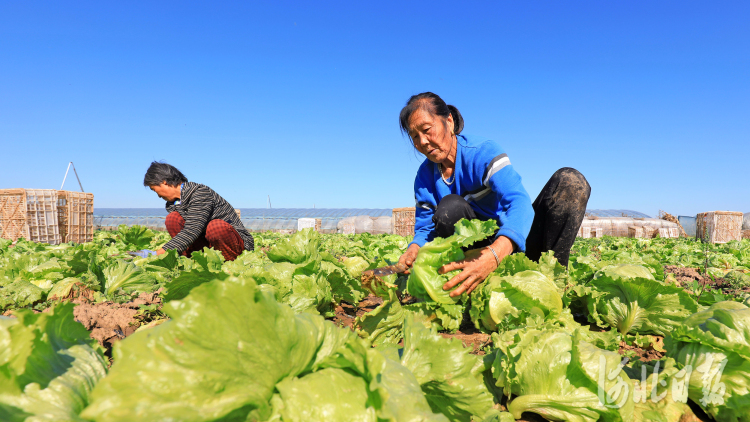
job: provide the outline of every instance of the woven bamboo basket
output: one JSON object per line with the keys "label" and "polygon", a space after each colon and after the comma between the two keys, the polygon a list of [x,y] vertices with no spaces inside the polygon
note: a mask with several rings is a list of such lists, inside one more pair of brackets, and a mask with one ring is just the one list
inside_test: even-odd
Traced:
{"label": "woven bamboo basket", "polygon": [[742,228],[743,213],[739,212],[725,211],[712,211],[708,212],[700,213],[696,216],[696,238],[707,241],[711,243],[725,243],[734,240],[741,240],[742,236]]}
{"label": "woven bamboo basket", "polygon": [[664,238],[675,238],[679,237],[679,229],[676,227],[662,227],[657,229],[655,233],[654,232],[655,237]]}
{"label": "woven bamboo basket", "polygon": [[586,238],[599,238],[603,237],[604,229],[601,227],[592,227],[581,227],[579,230],[579,237]]}
{"label": "woven bamboo basket", "polygon": [[744,239],[750,239],[750,230],[743,230],[741,234],[743,240]]}
{"label": "woven bamboo basket", "polygon": [[21,237],[36,242],[54,244],[59,244],[61,240],[58,223],[57,202],[57,194],[56,190],[26,189],[2,189],[0,193],[0,237],[14,241]]}
{"label": "woven bamboo basket", "polygon": [[657,231],[661,228],[669,229],[678,227],[677,224],[668,221],[649,218],[641,218],[619,217],[595,218],[590,217],[583,220],[577,236],[582,237],[582,229],[587,227],[592,230],[598,228],[602,230],[603,236],[627,237],[632,237],[653,238]]}
{"label": "woven bamboo basket", "polygon": [[628,229],[628,237],[633,238],[644,238],[644,231],[642,226],[629,226]]}
{"label": "woven bamboo basket", "polygon": [[68,191],[57,191],[57,202],[58,224],[61,240],[64,242],[72,242],[81,243],[93,241],[94,225],[93,213],[94,207],[94,197],[93,193],[76,192]]}
{"label": "woven bamboo basket", "polygon": [[632,219],[611,219],[610,222],[611,226],[608,235],[618,237],[628,237],[629,233],[629,227],[631,222],[627,221]]}
{"label": "woven bamboo basket", "polygon": [[392,210],[393,233],[399,235],[408,237],[410,236],[414,236],[415,218],[415,207],[404,207],[402,208],[396,208]]}

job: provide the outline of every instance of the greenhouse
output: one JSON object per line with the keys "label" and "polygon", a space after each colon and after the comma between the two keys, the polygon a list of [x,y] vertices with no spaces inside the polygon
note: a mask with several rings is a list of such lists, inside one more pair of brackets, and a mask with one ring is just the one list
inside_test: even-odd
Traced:
{"label": "greenhouse", "polygon": [[640,212],[631,210],[612,209],[604,210],[598,209],[588,210],[587,208],[586,216],[593,216],[602,218],[609,217],[616,217],[639,218],[651,218],[650,216]]}
{"label": "greenhouse", "polygon": [[[298,227],[298,219],[320,219],[320,232],[333,233],[340,230],[341,222],[353,222],[353,217],[367,216],[375,220],[383,217],[392,218],[393,214],[393,209],[348,208],[239,208],[241,221],[250,232],[275,231],[295,231]],[[94,225],[102,229],[114,228],[122,224],[130,226],[141,225],[160,230],[165,230],[165,224],[166,210],[159,208],[135,209],[100,208],[94,210]],[[667,223],[660,220],[653,219],[646,214],[637,211],[621,209],[591,209],[586,212],[586,218],[583,225],[601,226],[609,221],[614,221],[618,224],[623,226],[622,233],[605,227],[604,234],[627,236],[627,226],[644,225],[640,222],[636,223],[632,221],[645,220],[646,225],[653,222],[660,227]],[[356,232],[369,231],[369,229],[361,230]]]}
{"label": "greenhouse", "polygon": [[[296,230],[298,219],[305,218],[321,219],[321,230],[325,232],[335,232],[339,221],[348,217],[365,216],[374,217],[391,217],[393,209],[341,208],[334,209],[318,208],[309,209],[303,208],[240,208],[240,216],[241,220],[247,229],[253,232],[263,231]],[[166,211],[162,209],[115,209],[101,208],[94,211],[94,222],[96,226],[103,228],[116,227],[122,224],[129,225],[141,225],[164,230],[165,226]]]}

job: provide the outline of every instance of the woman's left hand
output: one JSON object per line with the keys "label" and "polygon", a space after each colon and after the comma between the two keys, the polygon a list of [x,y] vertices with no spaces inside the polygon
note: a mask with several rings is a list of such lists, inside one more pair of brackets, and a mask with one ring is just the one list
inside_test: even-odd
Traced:
{"label": "woman's left hand", "polygon": [[[495,257],[486,246],[485,248],[470,250],[466,252],[464,259],[444,265],[437,271],[442,274],[460,269],[464,270],[443,285],[443,290],[449,290],[459,284],[462,284],[449,294],[452,297],[456,297],[464,293],[469,294],[495,270],[498,266]],[[500,261],[513,251],[513,244],[507,237],[501,236],[491,245],[497,254]]]}

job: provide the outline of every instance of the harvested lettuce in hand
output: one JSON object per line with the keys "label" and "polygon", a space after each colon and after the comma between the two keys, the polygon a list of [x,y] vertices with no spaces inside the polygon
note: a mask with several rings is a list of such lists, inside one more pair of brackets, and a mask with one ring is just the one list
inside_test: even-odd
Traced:
{"label": "harvested lettuce in hand", "polygon": [[442,286],[460,271],[455,271],[444,274],[439,274],[438,269],[446,264],[464,259],[464,254],[461,248],[469,246],[490,236],[498,229],[497,224],[494,220],[485,221],[461,219],[455,226],[455,234],[447,238],[438,238],[426,244],[420,249],[412,268],[407,284],[407,290],[409,294],[423,301],[432,301],[445,304],[453,304],[459,301],[462,297],[450,297],[450,291],[444,291]]}

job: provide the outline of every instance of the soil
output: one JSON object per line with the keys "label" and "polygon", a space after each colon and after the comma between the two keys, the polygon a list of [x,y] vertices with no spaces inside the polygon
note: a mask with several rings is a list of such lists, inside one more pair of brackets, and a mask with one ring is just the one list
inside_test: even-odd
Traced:
{"label": "soil", "polygon": [[[664,356],[665,352],[661,352],[655,349],[650,345],[645,348],[642,348],[634,344],[632,346],[621,341],[618,349],[618,353],[624,356],[626,355],[633,359],[637,359],[644,362],[648,362],[654,360],[659,360]],[[591,332],[602,332],[609,331],[609,328],[603,328],[589,322],[584,314],[575,314],[574,317],[575,321],[588,328]],[[657,343],[657,347],[663,350],[663,337],[658,336],[654,336]]]}
{"label": "soil", "polygon": [[516,422],[549,422],[544,418],[534,413],[527,412],[523,412],[521,416],[521,419],[517,419]]}
{"label": "soil", "polygon": [[665,265],[664,268],[665,273],[673,274],[677,282],[681,285],[692,284],[693,281],[697,281],[701,283],[701,284],[705,284],[705,279],[700,273],[699,269],[687,267],[682,267],[670,265]]}
{"label": "soil", "polygon": [[[636,345],[629,345],[621,341],[618,351],[621,355],[627,355],[632,356],[633,352],[635,356],[630,358],[632,359],[636,358],[643,362],[649,362],[655,360],[659,360],[664,357],[665,353],[655,349],[650,345],[645,348],[642,348]],[[663,349],[663,337],[655,336],[659,348]]]}
{"label": "soil", "polygon": [[87,330],[91,331],[90,337],[109,350],[114,343],[134,333],[144,321],[137,316],[141,305],[162,304],[159,291],[151,293],[143,293],[137,298],[131,302],[120,304],[112,302],[91,303],[89,299],[80,296],[72,301],[77,305],[74,309],[74,316],[76,320],[84,325]]}
{"label": "soil", "polygon": [[485,355],[485,351],[483,349],[492,343],[490,335],[476,331],[476,329],[463,329],[463,327],[454,333],[439,333],[442,337],[450,339],[456,339],[460,340],[465,348],[471,348],[472,350],[470,353],[481,356]]}
{"label": "soil", "polygon": [[373,295],[369,295],[361,301],[355,306],[347,302],[342,302],[336,306],[334,318],[331,320],[337,325],[343,327],[352,328],[355,318],[373,310],[383,303],[383,299]]}
{"label": "soil", "polygon": [[734,287],[729,281],[724,278],[717,278],[705,277],[701,274],[700,269],[695,268],[666,265],[664,268],[665,273],[673,275],[679,286],[689,289],[693,282],[697,281],[703,286],[707,286],[720,291],[725,294],[735,296],[740,296],[750,292],[750,286],[741,288]]}
{"label": "soil", "polygon": [[[355,318],[373,310],[383,303],[383,299],[374,295],[369,295],[356,306],[349,303],[343,302],[338,305],[335,310],[335,315],[332,320],[336,325],[352,329]],[[439,333],[443,338],[455,338],[461,340],[464,347],[473,349],[471,353],[479,355],[485,355],[483,348],[491,343],[490,335],[479,332],[473,325],[469,319],[463,321],[461,327],[454,333]],[[411,303],[413,299],[405,295],[402,299],[402,303]]]}

